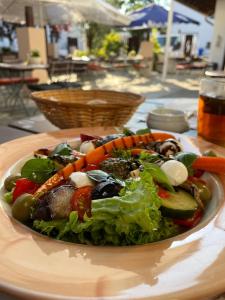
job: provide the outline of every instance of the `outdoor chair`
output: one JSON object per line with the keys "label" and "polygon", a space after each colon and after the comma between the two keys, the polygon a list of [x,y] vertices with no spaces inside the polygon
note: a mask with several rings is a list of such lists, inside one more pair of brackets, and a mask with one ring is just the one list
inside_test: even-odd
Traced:
{"label": "outdoor chair", "polygon": [[181,62],[177,64],[176,65],[176,73],[180,72],[185,73],[191,75],[192,73],[197,74],[195,73],[199,73],[199,75],[204,75],[205,71],[212,68],[212,65],[207,63],[208,62],[202,61],[197,61],[193,60],[189,62],[185,61]]}
{"label": "outdoor chair", "polygon": [[38,82],[38,78],[28,77],[23,78],[19,77],[12,77],[8,78],[7,77],[3,78],[0,78],[1,98],[1,100],[0,107],[5,110],[12,110],[19,106],[21,106],[28,116],[29,115],[26,106],[24,102],[24,98],[22,94],[22,90],[24,86],[30,83],[36,83]]}
{"label": "outdoor chair", "polygon": [[79,63],[75,61],[72,61],[71,59],[70,66],[70,71],[71,75],[76,73],[77,77],[82,77],[82,75],[86,74],[88,70],[88,64],[85,62],[79,62]]}
{"label": "outdoor chair", "polygon": [[17,105],[17,101],[16,100],[19,93],[22,85],[21,78],[17,77],[13,77],[9,78],[0,78],[1,98],[1,103],[0,105],[2,109],[6,109],[6,110],[16,106]]}
{"label": "outdoor chair", "polygon": [[87,66],[86,79],[93,80],[93,78],[97,79],[98,78],[104,78],[107,71],[107,70],[111,70],[111,67],[107,67],[103,64],[100,62],[96,60],[97,61],[93,61],[89,62]]}
{"label": "outdoor chair", "polygon": [[49,72],[49,76],[52,82],[53,81],[61,80],[60,77],[63,77],[64,81],[69,81],[71,74],[71,61],[69,60],[52,60],[50,63]]}
{"label": "outdoor chair", "polygon": [[[178,63],[179,59],[170,56],[168,59],[167,72],[170,74],[174,74],[176,73],[176,69],[177,61]],[[155,65],[155,70],[161,73],[163,69],[164,61],[164,53],[160,53],[158,54],[157,55],[157,59]]]}
{"label": "outdoor chair", "polygon": [[143,57],[143,59],[140,63],[136,64],[133,65],[133,66],[140,74],[144,76],[148,76],[151,75],[152,70],[153,66],[153,43],[149,41],[142,41],[140,45],[139,51],[138,54],[139,55]]}

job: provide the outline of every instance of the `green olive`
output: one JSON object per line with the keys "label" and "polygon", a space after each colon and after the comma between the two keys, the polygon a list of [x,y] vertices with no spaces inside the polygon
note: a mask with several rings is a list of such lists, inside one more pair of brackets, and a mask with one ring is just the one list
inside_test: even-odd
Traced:
{"label": "green olive", "polygon": [[205,183],[198,181],[200,182],[195,182],[195,185],[198,187],[200,198],[203,202],[206,206],[207,204],[210,200],[212,196],[212,193],[209,188]]}
{"label": "green olive", "polygon": [[16,219],[22,222],[28,221],[30,218],[31,213],[31,209],[34,205],[35,200],[34,200],[32,195],[30,194],[25,193],[18,197],[12,206],[12,216]]}
{"label": "green olive", "polygon": [[4,182],[4,186],[7,191],[11,191],[15,186],[15,183],[17,179],[21,178],[21,176],[17,175],[11,175],[7,177]]}

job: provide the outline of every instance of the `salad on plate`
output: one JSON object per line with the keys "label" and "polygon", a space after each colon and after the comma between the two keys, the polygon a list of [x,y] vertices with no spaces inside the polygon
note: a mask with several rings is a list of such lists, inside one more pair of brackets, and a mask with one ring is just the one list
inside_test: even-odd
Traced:
{"label": "salad on plate", "polygon": [[12,214],[14,218],[38,232],[56,239],[74,243],[97,245],[113,245],[117,246],[145,244],[162,240],[175,236],[197,225],[202,218],[212,195],[211,189],[201,177],[204,172],[211,172],[220,173],[225,171],[224,158],[209,156],[200,156],[194,153],[184,152],[182,145],[172,134],[160,132],[153,133],[148,130],[140,130],[135,133],[125,128],[124,133],[101,137],[81,134],[79,146],[75,149],[69,143],[61,143],[53,149],[39,149],[35,151],[33,157],[24,163],[19,173],[12,174],[5,179],[4,186],[5,191],[4,200],[10,205]]}

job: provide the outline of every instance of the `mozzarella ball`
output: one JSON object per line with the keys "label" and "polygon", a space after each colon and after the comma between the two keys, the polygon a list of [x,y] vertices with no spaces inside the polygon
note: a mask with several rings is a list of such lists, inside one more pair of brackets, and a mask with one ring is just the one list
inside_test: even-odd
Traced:
{"label": "mozzarella ball", "polygon": [[169,160],[162,165],[161,168],[164,172],[168,178],[172,186],[177,186],[181,184],[187,180],[188,176],[188,171],[185,165],[182,163],[178,161],[174,160]]}
{"label": "mozzarella ball", "polygon": [[87,175],[86,173],[82,172],[73,172],[70,176],[71,181],[72,181],[77,188],[80,188],[84,186],[94,186],[93,183]]}
{"label": "mozzarella ball", "polygon": [[87,141],[83,142],[80,146],[80,152],[84,153],[86,154],[95,149],[95,147],[92,141]]}

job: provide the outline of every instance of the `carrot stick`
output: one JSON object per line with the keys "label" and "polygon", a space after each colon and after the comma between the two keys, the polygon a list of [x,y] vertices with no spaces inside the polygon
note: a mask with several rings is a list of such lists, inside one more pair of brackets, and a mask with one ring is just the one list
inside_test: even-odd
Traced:
{"label": "carrot stick", "polygon": [[149,133],[142,135],[136,135],[119,138],[111,141],[102,146],[99,147],[88,153],[86,156],[82,157],[73,163],[69,164],[57,173],[50,178],[35,192],[34,197],[39,198],[45,193],[61,183],[63,180],[68,179],[72,172],[80,171],[83,168],[88,164],[98,164],[105,156],[105,155],[110,153],[114,149],[128,149],[140,145],[145,145],[151,142],[158,141],[163,141],[170,138],[175,139],[173,135],[165,133],[157,132],[155,133]]}
{"label": "carrot stick", "polygon": [[201,156],[203,157],[198,157],[193,163],[192,167],[195,169],[197,169],[209,172],[218,173],[225,173],[225,158],[221,157],[213,157]]}

